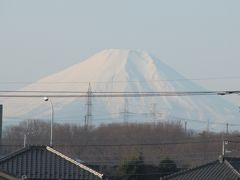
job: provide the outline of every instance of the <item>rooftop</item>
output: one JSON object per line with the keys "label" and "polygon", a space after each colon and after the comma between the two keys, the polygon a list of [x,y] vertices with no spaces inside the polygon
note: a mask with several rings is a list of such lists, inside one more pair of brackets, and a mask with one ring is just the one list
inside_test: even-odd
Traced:
{"label": "rooftop", "polygon": [[100,173],[90,168],[83,164],[78,162],[48,146],[30,146],[19,150],[6,156],[0,160],[0,170],[4,171],[13,175],[17,177],[25,177],[25,179],[84,179],[95,180],[99,179],[103,179],[103,174]]}
{"label": "rooftop", "polygon": [[229,157],[214,161],[197,167],[182,171],[163,177],[162,180],[187,180],[191,179],[208,180],[212,180],[216,179],[219,180],[240,179],[240,158],[234,158]]}

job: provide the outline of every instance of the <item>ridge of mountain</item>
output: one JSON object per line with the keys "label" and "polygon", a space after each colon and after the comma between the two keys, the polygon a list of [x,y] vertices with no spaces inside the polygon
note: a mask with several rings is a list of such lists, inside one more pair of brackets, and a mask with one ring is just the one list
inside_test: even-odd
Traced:
{"label": "ridge of mountain", "polygon": [[[137,92],[157,92],[162,91],[166,92],[185,91],[205,91],[202,87],[188,80],[181,81],[178,79],[186,79],[172,68],[167,65],[154,56],[145,51],[137,50],[113,49],[106,49],[90,57],[83,61],[64,70],[44,78],[21,89],[27,91],[80,91],[87,92],[89,81],[91,84],[92,90],[98,92],[130,91]],[[93,98],[93,123],[98,124],[102,122],[122,122],[124,118],[128,117],[128,121],[134,122],[139,121],[143,121],[148,122],[151,118],[155,121],[167,119],[187,119],[198,120],[204,122],[209,121],[217,123],[236,123],[237,121],[235,110],[235,106],[219,97],[207,96],[196,97],[190,96],[183,97],[179,96],[170,97],[162,96],[163,97],[115,98],[110,97],[102,98]],[[8,99],[4,103],[6,108],[5,112],[5,116],[15,116],[25,118],[45,118],[49,117],[50,110],[48,105],[40,98],[35,98],[30,100],[26,99],[22,100]],[[52,98],[55,112],[56,120],[65,119],[66,122],[84,122],[86,111],[86,99],[72,97],[70,98]],[[103,121],[97,121],[97,119],[103,119]],[[126,105],[128,108],[126,113]]]}

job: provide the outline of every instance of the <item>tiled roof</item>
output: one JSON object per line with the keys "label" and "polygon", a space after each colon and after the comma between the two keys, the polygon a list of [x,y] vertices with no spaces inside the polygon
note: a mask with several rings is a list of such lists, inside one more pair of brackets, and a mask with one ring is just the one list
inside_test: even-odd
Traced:
{"label": "tiled roof", "polygon": [[50,147],[42,146],[31,146],[26,148],[25,148],[15,152],[1,159],[0,160],[0,169],[16,176],[21,177],[25,176],[28,179],[66,179],[95,180],[102,179],[103,175],[88,167],[72,159],[57,151]]}
{"label": "tiled roof", "polygon": [[[240,179],[239,168],[240,163],[240,159],[236,159],[232,158],[230,163],[228,158],[227,158],[222,161],[217,160],[198,167],[183,171],[178,172],[168,176],[162,178],[162,180],[189,180],[193,179],[198,180],[238,180]],[[232,165],[232,163],[236,165],[237,163],[238,170]]]}
{"label": "tiled roof", "polygon": [[240,158],[230,157],[226,157],[225,160],[227,162],[238,172],[240,172]]}
{"label": "tiled roof", "polygon": [[0,179],[3,180],[19,180],[22,178],[18,177],[17,177],[13,175],[8,173],[1,170],[0,171]]}

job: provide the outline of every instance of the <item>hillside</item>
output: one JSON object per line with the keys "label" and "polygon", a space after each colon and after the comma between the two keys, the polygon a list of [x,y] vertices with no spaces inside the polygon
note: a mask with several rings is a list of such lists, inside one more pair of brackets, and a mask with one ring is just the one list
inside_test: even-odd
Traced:
{"label": "hillside", "polygon": [[[204,91],[205,89],[187,79],[170,67],[154,56],[144,51],[113,49],[106,49],[81,62],[62,71],[44,78],[27,86],[20,90],[27,91],[68,91],[87,92],[90,84],[93,92],[154,92],[197,91]],[[225,126],[217,127],[216,124],[227,123],[237,123],[237,107],[227,102],[220,97],[208,96],[195,97],[191,96],[177,96],[171,97],[164,96],[160,97],[144,97],[132,98],[122,97],[114,98],[110,97],[100,98],[92,98],[92,123],[97,124],[111,122],[123,122],[124,119],[131,122],[165,121],[169,119],[173,120],[186,119],[201,121],[203,122],[201,126],[205,127],[207,120],[213,124],[211,127],[217,129],[225,128]],[[13,99],[11,98],[4,101],[5,110],[4,112],[5,116],[16,117],[22,119],[48,119],[50,114],[50,106],[41,98],[23,99]],[[65,98],[51,98],[54,107],[55,115],[55,121],[60,122],[72,122],[80,124],[84,123],[86,112],[86,98],[71,97]],[[189,125],[196,128],[199,127],[199,123],[189,122]]]}

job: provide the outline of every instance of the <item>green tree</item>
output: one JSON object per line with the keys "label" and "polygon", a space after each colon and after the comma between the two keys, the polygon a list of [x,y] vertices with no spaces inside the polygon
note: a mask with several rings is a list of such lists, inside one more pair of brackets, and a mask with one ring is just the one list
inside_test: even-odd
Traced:
{"label": "green tree", "polygon": [[171,174],[177,171],[177,167],[176,163],[172,160],[168,158],[166,158],[162,160],[159,165],[159,172],[161,177],[164,176]]}
{"label": "green tree", "polygon": [[134,156],[128,161],[124,163],[119,168],[119,172],[120,180],[145,180],[144,173],[145,173],[144,162],[143,157],[141,153],[138,153]]}

